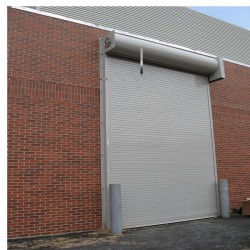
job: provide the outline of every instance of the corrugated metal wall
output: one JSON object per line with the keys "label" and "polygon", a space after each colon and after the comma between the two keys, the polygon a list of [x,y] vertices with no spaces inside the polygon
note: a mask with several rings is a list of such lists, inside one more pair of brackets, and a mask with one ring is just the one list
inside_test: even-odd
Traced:
{"label": "corrugated metal wall", "polygon": [[214,18],[205,15],[184,7],[169,7],[165,6],[157,7],[122,7],[118,6],[112,7],[88,7],[84,6],[72,7],[50,7],[41,7],[40,10],[92,23],[147,37],[197,50],[223,57],[228,59],[247,64],[250,64],[250,31]]}

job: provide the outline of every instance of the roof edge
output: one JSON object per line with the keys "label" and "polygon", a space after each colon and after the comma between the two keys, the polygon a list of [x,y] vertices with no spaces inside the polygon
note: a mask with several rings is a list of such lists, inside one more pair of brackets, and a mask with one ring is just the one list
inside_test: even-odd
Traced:
{"label": "roof edge", "polygon": [[[210,57],[215,58],[218,56],[204,52],[196,50],[189,49],[189,48],[173,44],[160,41],[159,40],[146,37],[118,30],[103,26],[99,25],[95,25],[95,24],[75,19],[71,18],[69,18],[59,15],[46,12],[42,11],[40,11],[40,6],[36,6],[34,10],[34,8],[25,7],[21,6],[11,6],[11,8],[25,11],[50,17],[66,21],[85,25],[91,27],[103,30],[111,31],[115,31],[117,33],[133,37],[160,44],[180,49],[194,53],[201,55],[204,55]],[[240,62],[225,58],[223,58],[223,60],[229,62],[243,66],[248,67],[250,67],[250,65],[246,64]]]}

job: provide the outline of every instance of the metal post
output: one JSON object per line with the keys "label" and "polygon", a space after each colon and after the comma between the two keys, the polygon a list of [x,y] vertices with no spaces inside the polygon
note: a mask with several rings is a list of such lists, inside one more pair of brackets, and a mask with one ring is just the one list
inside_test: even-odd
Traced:
{"label": "metal post", "polygon": [[121,208],[121,185],[119,184],[110,184],[110,217],[111,233],[114,234],[122,234],[122,227]]}
{"label": "metal post", "polygon": [[221,217],[224,218],[230,218],[230,210],[229,199],[228,182],[226,179],[222,179],[220,180],[219,181],[219,189],[220,205]]}

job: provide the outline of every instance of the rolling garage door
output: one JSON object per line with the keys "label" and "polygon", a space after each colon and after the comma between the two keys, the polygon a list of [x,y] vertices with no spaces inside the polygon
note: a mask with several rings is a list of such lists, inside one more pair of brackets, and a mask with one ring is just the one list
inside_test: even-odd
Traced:
{"label": "rolling garage door", "polygon": [[122,224],[124,228],[152,225],[210,217],[218,215],[216,197],[216,177],[213,150],[209,97],[208,80],[207,76],[149,63],[144,63],[143,74],[140,74],[138,61],[114,55],[106,55],[105,60],[106,132],[107,184],[121,184],[122,200]]}

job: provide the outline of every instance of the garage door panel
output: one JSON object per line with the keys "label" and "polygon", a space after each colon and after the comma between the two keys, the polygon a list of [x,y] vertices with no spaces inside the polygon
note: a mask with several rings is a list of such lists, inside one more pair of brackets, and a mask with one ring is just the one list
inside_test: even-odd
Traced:
{"label": "garage door panel", "polygon": [[203,76],[148,64],[144,64],[144,74],[140,75],[138,62],[117,57],[106,56],[107,110],[107,119],[109,139],[108,162],[109,183],[120,183],[122,188],[122,204],[123,228],[159,224],[178,221],[209,217],[217,215],[215,173],[208,96],[207,76]]}

